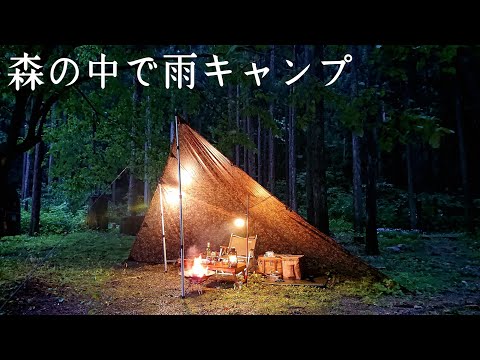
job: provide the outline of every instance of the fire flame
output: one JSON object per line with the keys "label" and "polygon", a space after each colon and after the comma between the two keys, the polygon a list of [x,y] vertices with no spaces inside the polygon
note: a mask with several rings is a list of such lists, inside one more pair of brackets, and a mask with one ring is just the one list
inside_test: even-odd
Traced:
{"label": "fire flame", "polygon": [[202,259],[201,254],[199,257],[195,257],[194,259],[194,263],[190,271],[191,275],[197,277],[201,277],[205,276],[208,272],[208,269],[203,266],[202,263]]}

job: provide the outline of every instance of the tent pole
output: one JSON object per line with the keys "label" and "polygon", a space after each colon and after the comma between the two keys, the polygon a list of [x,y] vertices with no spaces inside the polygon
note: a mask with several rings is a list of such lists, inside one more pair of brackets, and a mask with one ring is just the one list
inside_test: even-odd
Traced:
{"label": "tent pole", "polygon": [[163,201],[162,186],[161,183],[159,187],[160,191],[160,206],[161,216],[162,236],[163,250],[164,256],[165,274],[167,271],[167,266],[166,247],[165,231],[164,224],[164,216]]}
{"label": "tent pole", "polygon": [[185,285],[184,262],[184,245],[183,222],[182,201],[181,178],[180,152],[179,144],[178,125],[178,117],[179,116],[175,115],[176,137],[177,156],[178,170],[179,195],[179,206],[180,212],[179,210],[180,218],[180,249],[181,271],[181,297],[185,299]]}
{"label": "tent pole", "polygon": [[246,257],[247,257],[245,273],[245,284],[247,284],[248,277],[249,257],[248,241],[249,239],[249,194],[247,193],[246,213]]}

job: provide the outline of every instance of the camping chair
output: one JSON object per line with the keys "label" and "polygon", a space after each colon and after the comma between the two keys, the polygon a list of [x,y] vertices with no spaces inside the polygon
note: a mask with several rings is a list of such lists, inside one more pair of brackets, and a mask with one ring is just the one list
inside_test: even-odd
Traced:
{"label": "camping chair", "polygon": [[223,255],[227,255],[231,248],[235,248],[237,254],[237,258],[238,262],[242,262],[246,264],[250,264],[250,259],[254,258],[256,242],[257,240],[257,235],[249,236],[248,241],[248,255],[247,250],[246,238],[231,233],[229,242],[229,246],[220,246],[220,257]]}

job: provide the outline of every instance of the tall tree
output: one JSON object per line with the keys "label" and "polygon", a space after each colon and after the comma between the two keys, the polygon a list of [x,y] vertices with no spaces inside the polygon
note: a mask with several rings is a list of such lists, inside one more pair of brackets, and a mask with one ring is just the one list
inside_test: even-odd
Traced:
{"label": "tall tree", "polygon": [[31,174],[30,167],[30,160],[31,156],[30,155],[30,151],[26,151],[24,154],[24,168],[22,182],[21,200],[23,201],[24,209],[28,211],[28,203],[27,199],[30,195],[30,172]]}
{"label": "tall tree", "polygon": [[464,75],[464,68],[463,48],[457,48],[456,66],[455,89],[455,114],[458,145],[461,180],[464,198],[464,212],[465,226],[467,230],[472,233],[474,229],[472,214],[472,210],[473,206],[470,188],[468,165],[466,150],[464,128],[464,112],[463,114],[464,105],[462,88],[462,82]]}
{"label": "tall tree", "polygon": [[136,145],[135,141],[137,124],[138,120],[140,117],[140,111],[142,96],[143,87],[138,80],[135,75],[133,78],[134,91],[133,89],[133,108],[134,114],[132,118],[131,133],[131,156],[129,172],[128,199],[128,211],[131,216],[135,216],[137,213],[137,200],[136,177],[136,164]]}
{"label": "tall tree", "polygon": [[147,103],[145,121],[146,122],[145,127],[144,157],[144,204],[147,209],[150,203],[150,185],[148,177],[149,159],[149,154],[151,147],[152,140],[151,139],[152,126],[151,121],[150,98],[151,97],[147,96]]}
{"label": "tall tree", "polygon": [[[366,196],[366,232],[365,247],[367,255],[375,255],[379,254],[379,250],[377,232],[377,172],[378,166],[377,162],[378,148],[378,143],[377,126],[379,117],[383,115],[380,110],[375,113],[367,113],[365,128],[367,159],[367,173]],[[373,81],[372,80],[372,69],[367,69],[367,86],[372,86]],[[366,47],[365,51],[370,54],[370,49]]]}
{"label": "tall tree", "polygon": [[[256,177],[255,161],[255,157],[254,150],[251,148],[247,149],[248,172],[249,175],[254,178]],[[253,142],[254,138],[254,130],[253,132],[254,127],[252,123],[251,115],[247,115],[246,119],[247,135],[248,139]]]}
{"label": "tall tree", "polygon": [[376,118],[369,115],[370,121],[367,122],[366,136],[367,148],[367,175],[366,198],[366,253],[369,255],[375,255],[379,254],[378,240],[377,235],[377,190],[376,188],[377,184],[376,180],[377,170],[377,148],[378,144],[376,124]]}
{"label": "tall tree", "polygon": [[41,199],[42,177],[42,164],[44,156],[44,145],[43,141],[38,143],[35,147],[35,155],[33,176],[32,199],[31,215],[30,222],[29,235],[32,236],[37,235],[39,232],[40,219]]}
{"label": "tall tree", "polygon": [[[289,105],[288,120],[288,127],[287,125],[288,133],[287,143],[288,145],[288,154],[287,159],[288,167],[287,171],[288,195],[289,207],[296,212],[297,208],[296,187],[296,143],[295,139],[296,135],[295,126],[296,128],[295,113],[295,103],[294,101],[295,87],[293,84],[290,91],[292,101]],[[293,55],[294,63],[297,63],[297,53],[295,45],[293,47]]]}
{"label": "tall tree", "polygon": [[406,152],[407,174],[408,200],[409,209],[409,213],[410,229],[417,229],[417,213],[416,196],[414,188],[414,172],[413,167],[414,159],[412,147],[413,149],[414,145],[409,142],[405,145],[406,147]]}
{"label": "tall tree", "polygon": [[[268,137],[267,135],[268,143],[268,188],[273,194],[275,187],[275,143],[274,139],[273,126],[268,128]],[[275,46],[272,44],[270,52],[270,73],[275,81]],[[274,100],[272,99],[269,106],[269,111],[271,118],[273,122],[275,121],[274,106]]]}
{"label": "tall tree", "polygon": [[[240,84],[237,84],[236,89],[236,130],[238,134],[240,131]],[[240,166],[240,145],[236,143],[235,148],[235,164],[236,166]]]}
{"label": "tall tree", "polygon": [[[327,202],[326,165],[325,148],[325,116],[324,101],[323,97],[318,94],[315,100],[315,115],[308,127],[307,136],[307,146],[306,150],[307,154],[307,173],[308,185],[312,188],[307,190],[307,197],[311,196],[307,201],[310,209],[307,208],[307,215],[309,221],[320,230],[329,235],[329,220]],[[324,58],[324,45],[314,45],[314,70],[316,86],[318,88],[324,85],[324,70],[320,60]]]}
{"label": "tall tree", "polygon": [[[410,228],[417,229],[417,203],[414,180],[415,180],[414,171],[414,166],[415,162],[414,151],[415,147],[413,141],[415,139],[413,135],[413,139],[407,139],[406,150],[407,177],[408,197]],[[417,57],[413,56],[408,56],[407,64],[406,65],[407,83],[405,86],[405,111],[408,111],[410,104],[415,101],[411,97],[415,97],[416,87],[416,80]]]}
{"label": "tall tree", "polygon": [[[364,229],[363,206],[363,196],[361,171],[362,167],[361,165],[360,138],[355,130],[353,130],[351,135],[352,141],[352,160],[353,194],[354,222],[354,240],[363,244],[364,240],[363,233]],[[350,95],[352,99],[356,98],[358,95],[358,70],[357,63],[359,63],[363,60],[359,57],[359,53],[356,46],[351,46],[349,50],[353,60],[350,64],[351,72],[351,82]]]}
{"label": "tall tree", "polygon": [[262,153],[263,149],[262,144],[262,138],[261,123],[260,116],[257,116],[257,172],[258,176],[257,180],[259,184],[263,185],[264,184],[263,163],[263,157]]}
{"label": "tall tree", "polygon": [[[248,174],[250,173],[248,157],[248,144],[244,144],[243,147],[243,170]],[[249,119],[247,115],[242,121],[243,125],[243,133],[246,135],[247,141],[250,140],[248,132],[248,121]],[[248,110],[250,104],[249,91],[248,87],[245,92],[246,94],[245,106]]]}

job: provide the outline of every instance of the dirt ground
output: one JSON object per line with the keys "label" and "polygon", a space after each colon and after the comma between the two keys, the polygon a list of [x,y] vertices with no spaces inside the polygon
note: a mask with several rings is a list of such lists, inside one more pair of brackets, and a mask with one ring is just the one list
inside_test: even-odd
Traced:
{"label": "dirt ground", "polygon": [[[279,286],[262,283],[240,287],[233,282],[215,275],[200,285],[191,283],[185,279],[185,298],[181,298],[181,279],[176,268],[169,264],[169,271],[165,274],[163,265],[143,265],[132,263],[126,263],[126,267],[118,267],[100,294],[92,297],[80,296],[67,287],[59,294],[53,294],[46,285],[35,281],[30,281],[16,293],[8,310],[8,314],[17,315],[95,315],[260,315],[278,313],[274,309],[252,306],[248,299],[256,294],[249,288],[255,288],[260,294],[263,290],[274,296],[289,299],[289,293],[298,286]],[[480,292],[466,289],[462,291],[449,291],[433,296],[420,295],[403,296],[385,295],[366,302],[361,296],[343,294],[336,289],[339,285],[325,288],[311,288],[312,296],[323,296],[326,300],[320,305],[306,306],[281,302],[279,305],[285,309],[280,314],[291,315],[443,315],[449,314],[476,315],[480,314]]]}

